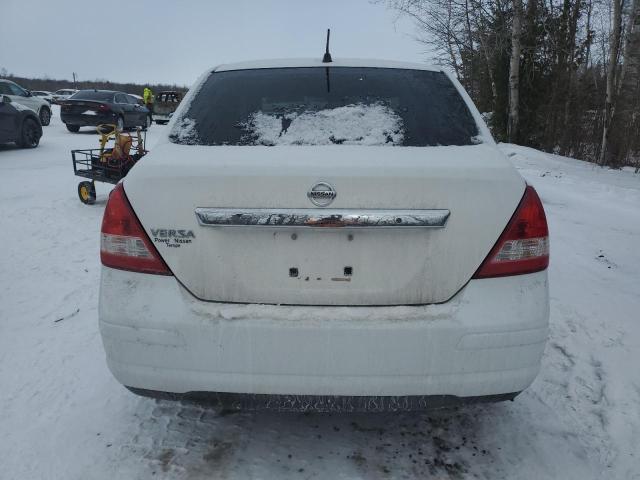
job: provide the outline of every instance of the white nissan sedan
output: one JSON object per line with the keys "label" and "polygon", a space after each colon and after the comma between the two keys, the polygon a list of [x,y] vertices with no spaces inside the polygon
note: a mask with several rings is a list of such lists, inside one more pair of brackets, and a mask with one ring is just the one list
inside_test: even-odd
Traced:
{"label": "white nissan sedan", "polygon": [[172,119],[168,133],[110,194],[102,225],[99,323],[109,368],[118,381],[139,395],[174,398],[213,398],[230,408],[273,408],[283,410],[401,410],[426,409],[468,402],[510,400],[530,385],[538,373],[548,331],[549,302],[547,276],[549,256],[548,228],[540,198],[497,148],[477,109],[459,83],[443,71],[417,64],[364,60],[319,61],[298,59],[222,65],[206,72],[191,90]]}

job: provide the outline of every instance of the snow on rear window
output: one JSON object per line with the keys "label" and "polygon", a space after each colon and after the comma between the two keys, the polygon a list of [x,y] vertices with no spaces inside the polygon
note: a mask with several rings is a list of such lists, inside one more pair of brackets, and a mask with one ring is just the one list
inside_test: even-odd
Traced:
{"label": "snow on rear window", "polygon": [[196,121],[190,118],[184,117],[173,126],[171,133],[172,136],[178,143],[190,145],[195,145],[200,143],[200,142],[196,126]]}
{"label": "snow on rear window", "polygon": [[316,111],[294,112],[283,114],[270,114],[259,111],[251,114],[248,120],[240,126],[246,131],[242,143],[250,145],[327,145],[334,144],[375,146],[384,145],[402,145],[404,134],[402,118],[387,106],[380,104],[353,104],[340,107]]}
{"label": "snow on rear window", "polygon": [[479,133],[476,122],[456,87],[444,73],[431,71],[364,67],[297,67],[290,68],[254,69],[213,72],[190,91],[175,116],[169,139],[174,143],[205,145],[331,145],[410,146],[474,145]]}

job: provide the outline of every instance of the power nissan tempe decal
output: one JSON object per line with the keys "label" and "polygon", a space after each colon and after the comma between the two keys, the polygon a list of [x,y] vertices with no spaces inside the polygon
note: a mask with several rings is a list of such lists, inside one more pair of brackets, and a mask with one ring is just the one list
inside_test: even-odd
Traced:
{"label": "power nissan tempe decal", "polygon": [[178,248],[184,244],[188,244],[192,243],[192,239],[195,239],[195,235],[192,230],[176,229],[150,229],[152,238],[155,243],[161,243],[166,245],[167,247]]}

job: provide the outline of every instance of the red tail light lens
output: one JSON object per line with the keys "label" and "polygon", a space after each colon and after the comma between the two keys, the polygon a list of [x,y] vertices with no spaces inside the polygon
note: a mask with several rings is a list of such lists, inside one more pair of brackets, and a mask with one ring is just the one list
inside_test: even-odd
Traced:
{"label": "red tail light lens", "polygon": [[143,273],[163,275],[173,275],[162,259],[142,227],[125,194],[122,184],[120,182],[111,193],[105,209],[101,231],[101,260],[103,265],[117,269]]}
{"label": "red tail light lens", "polygon": [[517,209],[494,247],[472,278],[485,278],[531,273],[547,269],[549,262],[549,246],[548,229],[544,209],[539,197],[533,187],[528,185]]}

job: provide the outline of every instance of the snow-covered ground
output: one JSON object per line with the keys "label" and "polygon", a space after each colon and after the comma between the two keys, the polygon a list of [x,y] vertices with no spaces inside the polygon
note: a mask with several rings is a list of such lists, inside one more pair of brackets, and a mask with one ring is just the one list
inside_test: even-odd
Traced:
{"label": "snow-covered ground", "polygon": [[[65,130],[56,113],[51,126],[45,127],[41,145],[34,151],[0,146],[0,480],[50,479],[243,478],[283,479],[288,478],[338,479],[343,478],[640,479],[640,176],[628,171],[604,170],[582,162],[511,145],[501,146],[527,179],[536,187],[546,205],[552,237],[551,288],[551,333],[541,374],[532,387],[511,403],[469,407],[428,414],[343,415],[250,413],[224,415],[217,410],[137,398],[114,381],[105,365],[97,325],[97,293],[99,273],[98,233],[108,187],[99,184],[97,205],[84,206],[77,197],[69,149],[94,147],[98,141],[91,131],[72,134]],[[150,144],[165,127],[153,126],[149,134]]]}

